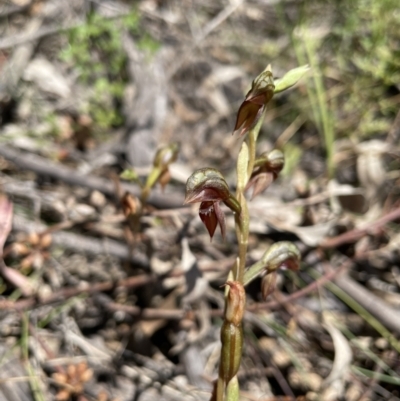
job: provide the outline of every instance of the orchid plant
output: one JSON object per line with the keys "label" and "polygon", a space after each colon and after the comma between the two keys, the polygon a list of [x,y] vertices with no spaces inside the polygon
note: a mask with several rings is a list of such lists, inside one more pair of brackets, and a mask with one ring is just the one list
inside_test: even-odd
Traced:
{"label": "orchid plant", "polygon": [[234,214],[238,247],[238,255],[226,283],[225,312],[221,332],[221,341],[222,345],[218,377],[210,401],[239,401],[239,385],[237,375],[240,365],[243,343],[243,334],[242,323],[245,307],[245,286],[258,276],[262,276],[262,293],[265,298],[274,291],[278,269],[287,269],[295,270],[299,269],[300,254],[295,245],[290,242],[284,241],[275,243],[266,251],[261,260],[247,268],[246,262],[249,234],[249,220],[248,203],[245,193],[252,187],[252,199],[264,191],[278,176],[284,165],[284,156],[280,149],[275,149],[268,153],[256,156],[256,144],[268,104],[274,95],[291,87],[307,72],[308,66],[299,67],[290,71],[280,79],[274,79],[269,65],[254,81],[238,111],[234,131],[244,138],[237,160],[237,173],[236,194],[232,193],[222,173],[211,167],[198,169],[187,179],[185,204],[200,203],[199,214],[212,239],[218,225],[225,239],[226,229],[224,212],[220,203],[224,203]]}

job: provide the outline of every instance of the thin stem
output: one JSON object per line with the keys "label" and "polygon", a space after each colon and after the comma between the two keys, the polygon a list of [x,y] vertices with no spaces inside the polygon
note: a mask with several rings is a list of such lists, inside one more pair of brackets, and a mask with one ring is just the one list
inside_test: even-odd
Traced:
{"label": "thin stem", "polygon": [[253,171],[256,157],[256,144],[259,133],[266,114],[266,109],[267,111],[266,105],[263,110],[259,119],[254,127],[249,131],[248,135],[249,157],[249,161],[247,170],[247,174],[248,178],[250,178]]}
{"label": "thin stem", "polygon": [[[264,119],[266,111],[265,107],[259,119],[254,127],[249,131],[248,136],[247,161],[247,166],[243,166],[239,161],[238,165],[238,182],[236,196],[241,207],[241,213],[236,215],[235,221],[236,223],[236,228],[239,250],[239,262],[237,267],[235,276],[238,281],[243,282],[248,244],[249,230],[249,215],[247,201],[244,194],[246,186],[251,176],[256,158],[256,141]],[[243,180],[239,177],[245,177]]]}
{"label": "thin stem", "polygon": [[216,399],[216,401],[224,401],[225,383],[225,381],[219,376],[217,380]]}
{"label": "thin stem", "polygon": [[265,263],[262,259],[247,269],[244,275],[243,280],[243,285],[245,286],[255,279],[259,274],[265,270]]}
{"label": "thin stem", "polygon": [[241,207],[241,211],[240,215],[235,215],[236,228],[236,232],[238,241],[239,251],[238,259],[238,263],[235,276],[236,280],[243,283],[243,279],[245,270],[247,250],[248,245],[249,227],[249,215],[247,203],[243,192],[239,192],[239,187],[237,195]]}
{"label": "thin stem", "polygon": [[[251,177],[251,175],[253,171],[255,161],[256,149],[256,142],[255,133],[252,128],[248,135],[249,159],[247,171],[247,177]],[[256,127],[263,118],[263,116],[262,116],[259,121],[256,125]]]}

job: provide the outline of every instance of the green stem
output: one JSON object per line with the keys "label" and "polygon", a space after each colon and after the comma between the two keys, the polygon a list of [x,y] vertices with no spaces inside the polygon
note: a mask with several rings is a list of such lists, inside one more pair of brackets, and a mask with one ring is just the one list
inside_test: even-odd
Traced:
{"label": "green stem", "polygon": [[260,261],[256,263],[247,269],[244,275],[243,280],[243,285],[245,286],[255,279],[255,278],[265,270],[265,264],[261,259]]}
{"label": "green stem", "polygon": [[244,275],[246,262],[247,249],[248,245],[249,227],[249,215],[247,203],[243,192],[238,191],[237,197],[241,206],[241,213],[235,215],[236,231],[239,249],[238,262],[238,266],[236,267],[235,278],[238,281],[242,283]]}
{"label": "green stem", "polygon": [[234,376],[227,385],[226,394],[226,401],[239,401],[239,385],[237,376]]}
{"label": "green stem", "polygon": [[141,199],[143,206],[147,203],[147,200],[150,194],[151,190],[157,182],[163,172],[160,168],[156,167],[153,167],[150,173],[147,178],[146,183],[142,190]]}
{"label": "green stem", "polygon": [[265,106],[261,116],[256,124],[248,133],[249,158],[247,173],[248,178],[250,178],[253,171],[256,157],[256,144],[259,133],[263,122],[265,117],[267,108]]}
{"label": "green stem", "polygon": [[283,266],[296,270],[299,268],[300,257],[300,253],[295,245],[288,241],[281,241],[275,243],[267,250],[259,261],[248,268],[245,272],[243,280],[243,284],[244,286],[248,284],[264,271],[272,272]]}
{"label": "green stem", "polygon": [[[255,133],[252,129],[248,134],[248,139],[249,155],[249,159],[247,171],[247,177],[249,177],[250,178],[253,171],[255,161],[256,149],[256,142]],[[263,117],[261,117],[260,120],[261,121]]]}
{"label": "green stem", "polygon": [[216,397],[216,401],[224,401],[225,383],[225,382],[222,377],[218,377],[217,382]]}

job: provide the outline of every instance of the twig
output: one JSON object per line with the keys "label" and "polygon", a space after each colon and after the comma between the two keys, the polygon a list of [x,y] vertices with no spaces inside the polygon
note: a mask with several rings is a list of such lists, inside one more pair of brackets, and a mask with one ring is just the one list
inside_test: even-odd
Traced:
{"label": "twig", "polygon": [[148,275],[140,275],[131,277],[115,282],[109,281],[101,283],[95,283],[85,288],[79,288],[75,287],[71,288],[64,288],[59,291],[55,292],[49,296],[40,300],[35,297],[32,297],[18,301],[0,300],[0,310],[13,310],[20,311],[32,308],[36,306],[43,306],[47,305],[76,296],[84,294],[91,294],[99,292],[108,291],[118,287],[129,288],[136,288],[152,282],[156,279],[152,276]]}
{"label": "twig", "polygon": [[[2,50],[29,42],[38,40],[50,35],[56,34],[76,28],[82,25],[85,21],[75,22],[66,23],[64,26],[50,26],[44,27],[40,29],[33,33],[26,32],[8,37],[2,38],[0,41],[0,50]],[[104,18],[113,19],[117,19],[125,16],[129,13],[125,12],[120,13]]]}
{"label": "twig", "polygon": [[319,245],[324,248],[334,248],[343,244],[356,242],[358,240],[369,233],[374,233],[379,229],[386,224],[395,220],[400,219],[400,207],[390,212],[385,215],[374,222],[368,224],[363,227],[357,228],[332,238],[327,238]]}
{"label": "twig", "polygon": [[104,307],[108,310],[113,312],[118,311],[122,311],[127,313],[133,316],[140,316],[141,319],[148,320],[160,319],[175,320],[180,320],[184,318],[188,315],[188,312],[182,309],[159,309],[149,308],[141,309],[140,307],[132,305],[126,305],[120,304],[113,302],[104,303]]}
{"label": "twig", "polygon": [[[34,43],[26,43],[14,49],[11,56],[7,59],[0,76],[0,100],[6,100],[11,98],[14,94],[21,77],[33,54],[35,45]],[[33,36],[35,32],[39,29],[43,21],[43,17],[39,16],[31,20],[28,25],[26,32],[26,35]]]}
{"label": "twig", "polygon": [[16,13],[23,12],[29,8],[32,4],[32,1],[30,1],[30,2],[22,6],[17,5],[5,6],[1,8],[0,13],[0,19],[9,17],[14,14]]}
{"label": "twig", "polygon": [[262,309],[271,310],[279,309],[288,303],[303,297],[308,294],[322,286],[333,279],[344,271],[348,270],[353,263],[345,263],[336,270],[330,270],[330,271],[300,290],[295,292],[281,300],[279,302],[275,300],[264,303],[260,303],[250,306],[247,310],[254,311]]}
{"label": "twig", "polygon": [[[106,238],[102,240],[69,232],[58,231],[60,232],[52,232],[52,243],[74,251],[87,253],[92,255],[107,254],[118,258],[122,260],[130,261],[139,266],[145,268],[149,267],[147,256],[136,253],[132,255],[132,253],[127,246],[116,241]],[[15,230],[29,233],[34,232],[39,233],[48,232],[49,227],[39,223],[32,222],[18,215],[14,215],[13,222],[13,227]]]}
{"label": "twig", "polygon": [[[36,174],[47,176],[58,179],[68,184],[80,186],[101,192],[110,196],[114,196],[116,192],[115,187],[112,181],[100,177],[79,175],[77,171],[34,154],[16,150],[3,144],[0,148],[0,156],[1,156],[13,163],[21,169],[35,172]],[[165,194],[157,193],[153,191],[147,202],[158,208],[172,208],[181,207],[183,203],[183,195],[176,194],[177,190],[172,194]],[[125,191],[129,192],[136,196],[140,196],[140,191],[138,187],[130,184],[122,183],[121,185]]]}
{"label": "twig", "polygon": [[346,274],[338,276],[335,280],[335,284],[349,295],[365,309],[384,325],[387,329],[400,335],[400,315],[399,310],[392,307],[364,287],[359,284],[349,276]]}

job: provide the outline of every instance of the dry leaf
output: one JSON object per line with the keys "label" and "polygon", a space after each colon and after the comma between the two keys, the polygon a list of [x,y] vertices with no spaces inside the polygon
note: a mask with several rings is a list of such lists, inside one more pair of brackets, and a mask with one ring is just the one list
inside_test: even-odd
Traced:
{"label": "dry leaf", "polygon": [[324,388],[323,397],[324,401],[336,400],[342,398],[345,390],[345,382],[350,371],[350,367],[353,357],[349,343],[342,333],[333,324],[334,318],[327,313],[324,313],[325,328],[329,333],[333,341],[335,351],[335,355],[332,369],[328,377],[323,381],[322,386]]}

